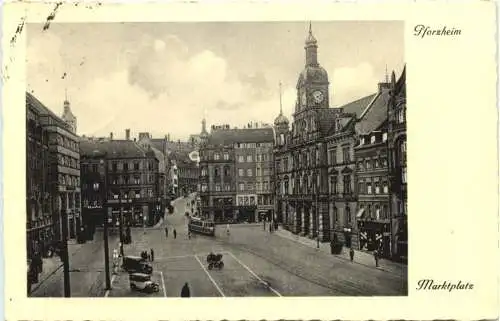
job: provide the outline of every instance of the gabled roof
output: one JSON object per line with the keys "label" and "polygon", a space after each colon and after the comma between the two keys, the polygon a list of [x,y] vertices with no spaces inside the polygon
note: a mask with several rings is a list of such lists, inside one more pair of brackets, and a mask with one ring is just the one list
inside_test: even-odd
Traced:
{"label": "gabled roof", "polygon": [[348,113],[355,114],[358,119],[361,116],[363,112],[370,103],[375,97],[378,94],[376,93],[369,95],[354,101],[342,106],[339,107],[342,108],[344,113]]}
{"label": "gabled roof", "polygon": [[209,144],[218,145],[230,145],[236,143],[241,143],[274,142],[273,128],[253,128],[251,129],[237,129],[221,130],[217,130],[211,133],[208,140]]}
{"label": "gabled roof", "polygon": [[141,149],[137,143],[133,141],[127,140],[96,141],[90,141],[81,139],[80,144],[80,153],[82,157],[89,156],[93,156],[94,152],[99,153],[105,153],[108,158],[138,158],[145,157],[146,155],[143,149]]}
{"label": "gabled roof", "polygon": [[382,91],[376,98],[367,108],[358,121],[355,127],[356,132],[361,135],[364,135],[378,129],[387,119],[387,108],[390,97],[390,93],[388,89],[383,89]]}

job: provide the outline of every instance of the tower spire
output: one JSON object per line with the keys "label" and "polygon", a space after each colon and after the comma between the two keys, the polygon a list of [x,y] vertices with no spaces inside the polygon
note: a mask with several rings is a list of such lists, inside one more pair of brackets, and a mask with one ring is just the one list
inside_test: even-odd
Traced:
{"label": "tower spire", "polygon": [[282,106],[282,84],[280,80],[279,85],[279,89],[280,105],[280,115],[283,115]]}
{"label": "tower spire", "polygon": [[386,63],[385,70],[385,83],[389,83],[389,78],[387,69],[387,65]]}
{"label": "tower spire", "polygon": [[310,20],[309,25],[309,34],[312,35],[312,23]]}

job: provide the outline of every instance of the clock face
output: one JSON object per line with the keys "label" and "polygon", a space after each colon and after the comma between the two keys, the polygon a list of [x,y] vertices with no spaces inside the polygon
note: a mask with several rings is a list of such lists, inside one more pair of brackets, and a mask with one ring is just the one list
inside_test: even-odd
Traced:
{"label": "clock face", "polygon": [[320,103],[324,100],[324,96],[322,92],[320,91],[314,91],[312,95],[314,100],[316,103]]}
{"label": "clock face", "polygon": [[305,106],[307,102],[307,97],[305,92],[303,92],[301,98],[301,102],[302,106]]}

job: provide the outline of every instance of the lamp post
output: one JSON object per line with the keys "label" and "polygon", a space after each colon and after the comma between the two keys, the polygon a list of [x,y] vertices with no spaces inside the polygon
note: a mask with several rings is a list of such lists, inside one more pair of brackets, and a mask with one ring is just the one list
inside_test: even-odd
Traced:
{"label": "lamp post", "polygon": [[[104,185],[102,189],[103,190],[100,194],[102,198],[103,219],[104,231],[103,230],[104,238],[104,248],[105,270],[105,278],[106,290],[111,290],[111,283],[109,265],[109,252],[108,229],[108,220],[107,209],[105,205],[106,203],[106,164],[102,158],[100,161],[101,166],[104,166]],[[93,186],[95,192],[99,192],[101,187],[100,183],[96,182]]]}
{"label": "lamp post", "polygon": [[62,225],[61,223],[62,231],[62,255],[63,263],[64,285],[64,297],[71,297],[70,279],[69,266],[69,262],[68,243],[67,244],[68,235],[67,209],[62,206],[62,200],[61,197],[59,202],[61,217]]}

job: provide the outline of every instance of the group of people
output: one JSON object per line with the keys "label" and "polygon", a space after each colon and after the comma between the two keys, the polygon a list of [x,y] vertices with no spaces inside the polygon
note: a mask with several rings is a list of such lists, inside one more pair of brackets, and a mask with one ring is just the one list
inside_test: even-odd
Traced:
{"label": "group of people", "polygon": [[[375,262],[375,266],[378,267],[379,267],[379,263],[380,255],[377,249],[373,251],[373,255]],[[355,252],[352,247],[349,250],[350,261],[353,262],[354,258]]]}
{"label": "group of people", "polygon": [[148,260],[152,262],[154,261],[154,251],[152,247],[149,252],[146,250],[142,251],[141,254],[141,258]]}

